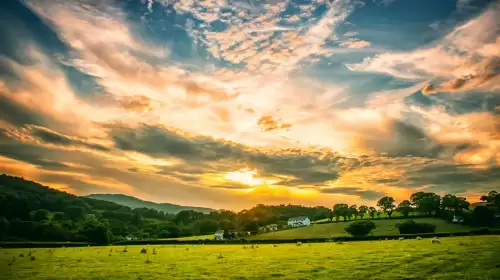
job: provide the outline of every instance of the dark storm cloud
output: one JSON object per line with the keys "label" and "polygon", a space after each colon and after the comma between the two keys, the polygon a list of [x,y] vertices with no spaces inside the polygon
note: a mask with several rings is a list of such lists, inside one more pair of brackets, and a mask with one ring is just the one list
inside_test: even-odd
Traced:
{"label": "dark storm cloud", "polygon": [[44,127],[36,126],[28,126],[27,128],[31,135],[41,140],[46,143],[63,146],[67,146],[82,147],[95,150],[102,151],[109,151],[110,149],[102,145],[87,142],[87,141],[64,135],[56,132]]}
{"label": "dark storm cloud", "polygon": [[0,94],[0,119],[12,124],[16,126],[21,126],[25,124],[46,125],[48,121],[46,120],[44,116],[37,112],[27,108],[24,106]]}
{"label": "dark storm cloud", "polygon": [[0,155],[13,159],[21,161],[38,166],[42,168],[49,169],[58,169],[69,168],[66,164],[50,159],[47,156],[44,152],[44,149],[41,149],[33,145],[27,143],[17,142],[17,140],[11,138],[7,135],[6,130],[0,129]]}
{"label": "dark storm cloud", "polygon": [[[280,175],[293,176],[294,178],[283,180],[281,184],[290,185],[320,184],[327,181],[336,180],[339,176],[339,170],[347,169],[360,163],[355,159],[344,158],[334,153],[309,153],[298,150],[267,151],[250,148],[230,142],[219,140],[209,137],[184,135],[179,132],[156,126],[144,125],[134,128],[118,125],[108,126],[111,137],[117,148],[128,151],[135,151],[147,154],[154,157],[173,157],[183,159],[192,167],[199,170],[191,170],[196,173],[213,172],[222,170],[226,171],[246,167],[257,169],[261,175]],[[172,174],[179,166],[163,168],[162,174]],[[182,173],[192,173],[187,170]]]}
{"label": "dark storm cloud", "polygon": [[343,194],[359,196],[360,198],[368,200],[371,200],[383,197],[386,194],[379,192],[373,191],[363,190],[359,188],[338,187],[336,188],[324,188],[320,190],[322,193],[333,194]]}

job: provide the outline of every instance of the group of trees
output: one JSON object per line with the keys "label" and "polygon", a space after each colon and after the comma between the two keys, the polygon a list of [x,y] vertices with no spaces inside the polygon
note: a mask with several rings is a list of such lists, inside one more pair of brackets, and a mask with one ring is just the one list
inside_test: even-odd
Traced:
{"label": "group of trees", "polygon": [[[377,204],[378,208],[361,205],[336,204],[330,209],[326,207],[308,207],[292,205],[282,205],[268,206],[260,204],[252,208],[238,212],[223,210],[216,211],[206,214],[192,210],[187,210],[172,214],[145,208],[132,209],[128,207],[105,201],[71,195],[21,178],[4,175],[0,175],[0,239],[44,241],[87,241],[97,243],[106,243],[132,236],[142,239],[157,238],[166,238],[212,234],[217,230],[225,230],[228,234],[235,231],[257,233],[261,227],[271,224],[286,225],[289,218],[296,216],[308,216],[312,221],[322,220],[339,221],[341,217],[345,220],[381,217],[384,212],[390,217],[397,210],[406,216],[415,211],[424,215],[441,215],[451,213],[460,213],[464,215],[470,205],[465,198],[448,195],[442,197],[433,193],[418,192],[412,195],[409,200],[405,200],[397,205],[392,197],[382,197]],[[500,194],[491,191],[488,195],[481,197],[486,205],[476,206],[473,212],[467,212],[472,222],[486,226],[494,220],[493,214],[500,205]]]}
{"label": "group of trees", "polygon": [[452,219],[453,215],[465,216],[468,223],[479,225],[488,225],[495,222],[494,213],[500,213],[500,195],[495,190],[486,195],[481,197],[480,200],[485,202],[481,205],[477,205],[473,211],[465,211],[470,209],[470,204],[466,198],[457,196],[451,194],[447,194],[442,197],[437,194],[430,192],[417,192],[411,195],[409,200],[403,200],[397,205],[393,197],[387,196],[380,198],[377,202],[378,209],[374,207],[350,205],[342,203],[334,205],[330,214],[330,218],[333,222],[333,217],[338,222],[342,216],[344,221],[358,218],[362,219],[367,213],[371,218],[380,217],[384,212],[390,219],[395,211],[400,212],[402,216],[407,217],[412,213],[416,213],[420,215],[433,216],[441,217],[447,219]]}

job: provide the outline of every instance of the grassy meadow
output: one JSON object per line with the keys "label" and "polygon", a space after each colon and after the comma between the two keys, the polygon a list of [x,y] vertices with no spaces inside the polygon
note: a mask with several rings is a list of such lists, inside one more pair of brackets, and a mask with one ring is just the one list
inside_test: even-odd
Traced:
{"label": "grassy meadow", "polygon": [[[322,238],[328,238],[342,236],[348,236],[350,235],[343,229],[353,222],[346,222],[323,224],[315,224],[310,226],[284,230],[275,232],[264,233],[253,236],[249,239],[254,240],[279,239],[299,239]],[[436,232],[458,232],[471,230],[471,228],[463,225],[451,223],[441,219],[429,218],[419,218],[418,222],[430,223],[436,225]],[[372,220],[376,225],[376,229],[373,231],[373,235],[384,235],[399,234],[398,229],[394,226],[398,223],[403,223],[405,219],[395,219],[393,220]]]}
{"label": "grassy meadow", "polygon": [[[442,244],[431,244],[430,239],[416,240],[359,242],[303,244],[299,247],[294,244],[262,245],[253,249],[247,245],[216,245],[147,246],[148,250],[147,254],[140,254],[141,246],[128,246],[127,252],[122,252],[125,246],[43,249],[0,249],[0,279],[171,279],[346,279],[437,279],[441,280],[474,279],[500,279],[500,236],[472,236],[445,238],[441,239]],[[157,249],[157,255],[152,254],[153,248]]]}

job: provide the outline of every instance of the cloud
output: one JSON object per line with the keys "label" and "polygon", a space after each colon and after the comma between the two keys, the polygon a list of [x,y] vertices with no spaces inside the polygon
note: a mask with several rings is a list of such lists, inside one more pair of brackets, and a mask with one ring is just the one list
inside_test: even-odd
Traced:
{"label": "cloud", "polygon": [[109,148],[99,144],[93,143],[74,137],[67,136],[56,132],[44,127],[33,125],[29,125],[25,127],[25,128],[31,136],[33,136],[42,141],[46,143],[63,146],[69,146],[82,147],[94,150],[105,152],[110,150]]}
{"label": "cloud", "polygon": [[261,126],[264,131],[271,131],[281,129],[287,129],[291,127],[292,127],[292,125],[287,123],[279,123],[275,120],[274,120],[272,116],[262,116],[257,122],[259,126]]}
{"label": "cloud", "polygon": [[360,71],[386,73],[398,78],[423,81],[428,80],[445,80],[438,86],[431,84],[422,89],[426,94],[441,92],[472,91],[470,90],[494,92],[499,90],[498,69],[498,58],[500,51],[500,21],[497,16],[500,11],[500,5],[497,3],[492,5],[482,14],[457,27],[433,46],[408,52],[388,52],[367,58],[361,64],[346,64],[351,71]]}
{"label": "cloud", "polygon": [[371,43],[367,41],[352,39],[354,40],[350,40],[340,43],[340,46],[350,48],[356,49],[365,48],[371,46]]}
{"label": "cloud", "polygon": [[375,191],[365,190],[357,188],[341,187],[338,187],[334,188],[322,188],[320,191],[323,193],[330,194],[334,194],[351,195],[360,197],[361,199],[370,200],[374,200],[382,197],[386,194],[379,192]]}

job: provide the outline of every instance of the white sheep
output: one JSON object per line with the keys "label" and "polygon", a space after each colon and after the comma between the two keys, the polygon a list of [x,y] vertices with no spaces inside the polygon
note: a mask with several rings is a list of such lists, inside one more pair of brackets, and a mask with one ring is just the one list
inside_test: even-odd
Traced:
{"label": "white sheep", "polygon": [[423,239],[419,236],[417,236],[416,238],[417,240],[421,240]]}
{"label": "white sheep", "polygon": [[441,243],[438,237],[436,236],[432,238],[432,241],[431,239],[432,244],[437,243],[437,244],[441,244]]}
{"label": "white sheep", "polygon": [[398,241],[399,240],[404,240],[404,237],[399,237]]}
{"label": "white sheep", "polygon": [[302,243],[300,241],[296,243],[296,246],[301,246]]}

